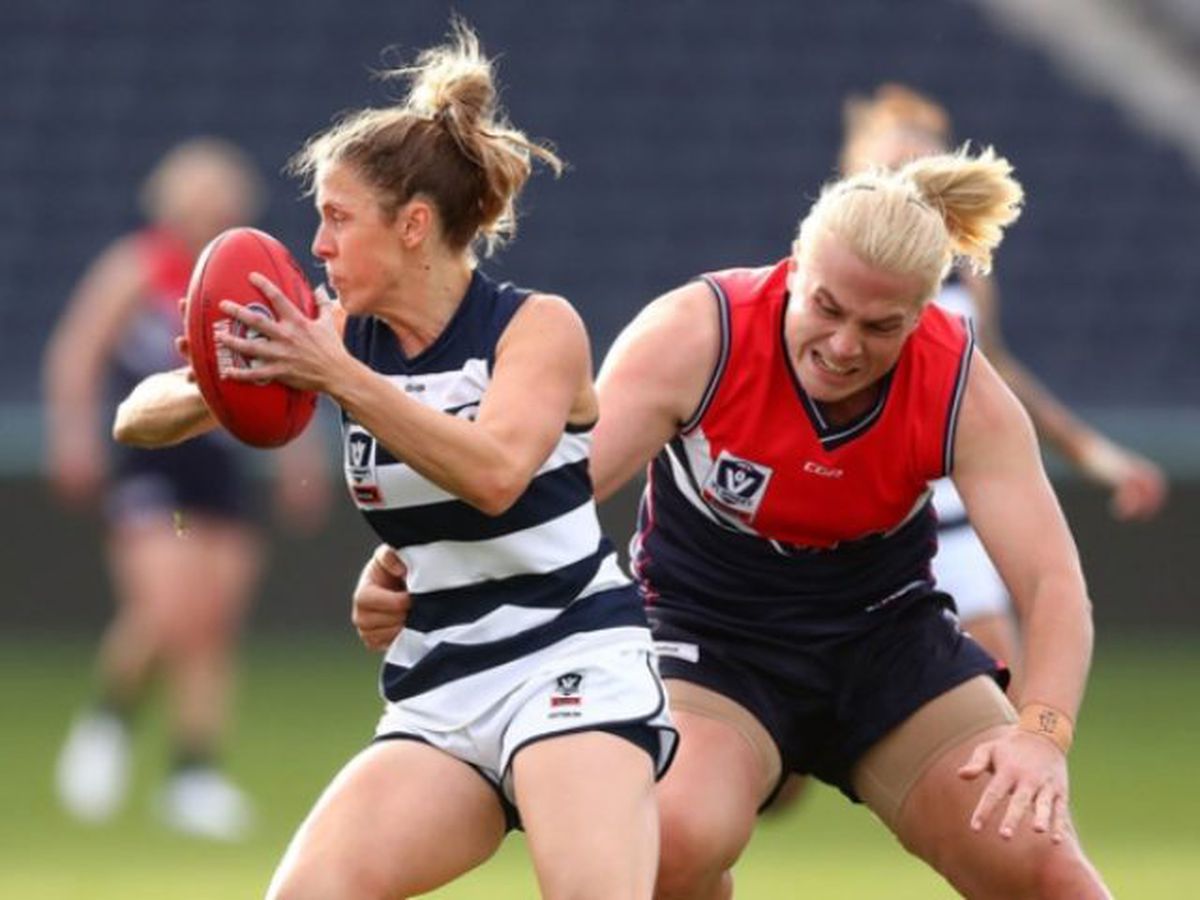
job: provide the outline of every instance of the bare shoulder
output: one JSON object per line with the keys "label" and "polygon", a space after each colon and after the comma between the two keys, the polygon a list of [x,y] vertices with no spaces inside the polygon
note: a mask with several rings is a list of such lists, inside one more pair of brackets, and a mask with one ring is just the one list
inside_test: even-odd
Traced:
{"label": "bare shoulder", "polygon": [[702,368],[709,363],[715,363],[720,341],[720,325],[717,302],[710,288],[702,282],[696,281],[681,286],[660,296],[645,306],[618,338],[617,345],[636,344],[651,351],[670,351],[662,361],[664,364],[683,363],[690,367]]}
{"label": "bare shoulder", "polygon": [[716,299],[708,286],[702,282],[691,282],[662,295],[644,307],[618,337],[604,360],[598,380],[599,390],[633,392],[648,398],[657,397],[659,403],[667,406],[676,423],[686,421],[697,408],[717,364],[720,350],[720,321]]}
{"label": "bare shoulder", "polygon": [[557,294],[532,293],[528,296],[514,316],[500,339],[502,343],[515,335],[525,335],[569,341],[574,340],[587,340],[587,331],[579,314],[566,298]]}
{"label": "bare shoulder", "polygon": [[518,318],[523,316],[534,317],[565,326],[575,326],[581,329],[584,327],[582,319],[578,312],[566,298],[560,295],[540,292],[534,292],[529,294],[517,314]]}
{"label": "bare shoulder", "polygon": [[968,463],[976,457],[1003,453],[1005,447],[1036,441],[1030,419],[1024,408],[982,352],[976,349],[972,358],[955,439],[955,456],[958,463]]}
{"label": "bare shoulder", "polygon": [[115,286],[126,286],[132,289],[144,285],[148,279],[148,273],[142,259],[142,251],[136,236],[130,235],[118,239],[106,247],[93,261],[88,273],[91,278]]}

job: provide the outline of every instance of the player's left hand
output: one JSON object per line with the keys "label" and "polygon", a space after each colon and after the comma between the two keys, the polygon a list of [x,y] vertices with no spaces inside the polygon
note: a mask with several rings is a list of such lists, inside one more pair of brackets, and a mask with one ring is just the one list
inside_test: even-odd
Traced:
{"label": "player's left hand", "polygon": [[1026,818],[1030,818],[1033,830],[1038,833],[1049,833],[1052,841],[1059,844],[1068,833],[1068,781],[1066,756],[1053,742],[1042,736],[1019,730],[1014,726],[1006,735],[978,745],[967,763],[958,770],[958,775],[965,780],[973,780],[990,773],[990,778],[971,817],[970,826],[974,831],[982,831],[997,812],[1004,810],[997,829],[1002,839],[1011,839]]}
{"label": "player's left hand", "polygon": [[340,374],[355,363],[343,346],[337,327],[333,310],[334,303],[321,295],[318,301],[318,316],[311,320],[270,280],[256,271],[249,276],[251,283],[269,299],[278,319],[274,320],[255,312],[246,306],[226,300],[219,304],[221,310],[244,326],[246,337],[223,333],[216,334],[217,343],[254,362],[253,366],[222,368],[221,376],[240,381],[279,381],[296,389],[326,392],[339,380]]}

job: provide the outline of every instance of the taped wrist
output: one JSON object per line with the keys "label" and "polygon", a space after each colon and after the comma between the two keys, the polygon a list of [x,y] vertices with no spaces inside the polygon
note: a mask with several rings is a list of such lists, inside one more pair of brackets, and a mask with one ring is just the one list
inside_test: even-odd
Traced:
{"label": "taped wrist", "polygon": [[1039,703],[1028,703],[1021,708],[1019,715],[1018,728],[1023,731],[1037,734],[1050,740],[1057,745],[1064,754],[1068,753],[1073,740],[1074,725],[1069,716],[1054,707]]}

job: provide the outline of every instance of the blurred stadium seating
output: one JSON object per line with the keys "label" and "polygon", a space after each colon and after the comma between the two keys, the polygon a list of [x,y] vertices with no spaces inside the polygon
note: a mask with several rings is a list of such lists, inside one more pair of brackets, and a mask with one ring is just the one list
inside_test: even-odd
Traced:
{"label": "blurred stadium seating", "polygon": [[[901,4],[878,0],[816,5],[787,2],[557,3],[455,3],[497,54],[514,121],[554,140],[573,167],[560,184],[541,178],[528,194],[526,235],[501,257],[498,268],[516,279],[557,288],[580,304],[602,349],[635,309],[655,293],[706,267],[771,259],[784,251],[800,207],[831,171],[843,94],[890,79],[908,81],[946,100],[962,137],[995,144],[1015,161],[1029,191],[1029,210],[999,259],[1010,341],[1065,397],[1088,408],[1185,406],[1200,393],[1199,253],[1200,179],[1173,148],[1134,132],[1112,104],[1066,83],[1042,54],[998,33],[975,5],[948,0]],[[396,44],[398,60],[444,33],[450,6],[441,2],[334,4],[321,0],[165,4],[152,0],[45,0],[6,6],[0,17],[0,85],[5,125],[0,141],[0,398],[7,409],[32,406],[42,342],[83,262],[136,217],[132,189],[151,161],[175,139],[197,132],[219,132],[244,143],[271,173],[338,109],[385,100],[386,89],[367,80],[385,45]],[[306,246],[313,215],[280,176],[266,224],[300,252]]]}
{"label": "blurred stadium seating", "polygon": [[[786,252],[799,213],[833,169],[843,96],[889,80],[903,80],[946,101],[962,139],[994,144],[1014,160],[1030,195],[1027,210],[997,259],[1009,342],[1054,389],[1125,440],[1165,461],[1177,475],[1200,477],[1200,176],[1179,149],[1137,130],[1117,104],[1063,76],[1048,55],[999,30],[978,1],[799,3],[786,0],[561,3],[550,0],[460,1],[452,6],[476,26],[499,65],[511,118],[532,135],[551,138],[572,166],[559,183],[544,175],[533,181],[524,202],[523,235],[489,267],[515,280],[560,291],[577,303],[592,328],[598,359],[621,325],[649,298],[704,269],[772,260]],[[370,80],[369,71],[404,60],[445,34],[452,4],[438,0],[345,5],[323,0],[269,0],[174,4],[150,0],[40,0],[0,10],[0,317],[0,474],[5,509],[35,514],[10,555],[48,529],[63,535],[61,515],[42,502],[36,479],[39,446],[38,367],[45,338],[82,266],[110,239],[139,220],[133,197],[140,175],[173,141],[200,132],[220,133],[245,145],[273,179],[272,202],[263,223],[305,259],[314,216],[297,188],[279,173],[287,157],[339,110],[386,101],[390,88]],[[1195,622],[1193,590],[1185,584],[1186,525],[1200,504],[1196,481],[1177,495],[1167,519],[1135,532],[1108,521],[1095,491],[1064,494],[1087,558],[1110,569],[1094,582],[1099,601],[1114,593],[1128,606],[1104,606],[1100,617]],[[15,602],[7,605],[9,621],[36,621],[44,607],[41,575],[25,569],[38,552],[31,542],[17,564]],[[1174,574],[1143,604],[1136,586],[1146,571]],[[83,576],[74,565],[55,574],[66,597]],[[345,584],[356,562],[330,576]]]}

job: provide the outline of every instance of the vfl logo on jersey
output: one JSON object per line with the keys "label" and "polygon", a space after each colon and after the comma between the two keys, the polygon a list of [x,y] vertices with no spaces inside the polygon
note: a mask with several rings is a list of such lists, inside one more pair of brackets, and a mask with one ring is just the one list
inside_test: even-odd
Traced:
{"label": "vfl logo on jersey", "polygon": [[580,672],[569,672],[556,677],[555,688],[549,702],[551,710],[549,718],[573,718],[581,715],[578,708],[582,705],[583,699],[581,692],[583,676]]}
{"label": "vfl logo on jersey", "polygon": [[347,429],[345,439],[345,468],[348,485],[356,503],[365,506],[378,505],[383,501],[376,479],[374,462],[375,458],[375,440],[370,433],[356,426]]}
{"label": "vfl logo on jersey", "polygon": [[773,472],[769,467],[736,457],[723,450],[717,458],[702,486],[702,495],[707,502],[747,522],[753,519],[762,501]]}

